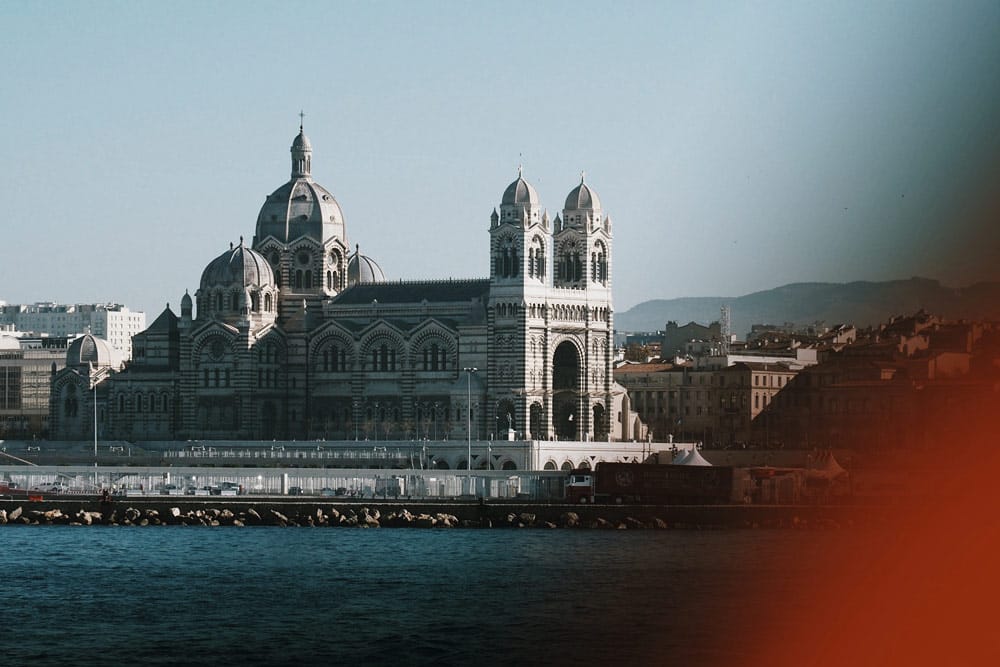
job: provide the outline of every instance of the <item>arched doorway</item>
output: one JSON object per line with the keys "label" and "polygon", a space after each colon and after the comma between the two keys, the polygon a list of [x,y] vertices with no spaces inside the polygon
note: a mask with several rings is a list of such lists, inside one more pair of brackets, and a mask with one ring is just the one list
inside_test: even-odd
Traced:
{"label": "arched doorway", "polygon": [[580,356],[575,344],[565,340],[556,348],[553,359],[553,374],[552,385],[554,394],[553,399],[553,425],[558,439],[569,440],[576,440],[581,416],[577,412],[580,371]]}
{"label": "arched doorway", "polygon": [[543,413],[541,404],[536,402],[531,405],[529,410],[530,416],[530,430],[531,438],[535,440],[540,440],[544,438],[545,434],[543,428]]}
{"label": "arched doorway", "polygon": [[606,439],[608,432],[608,425],[604,405],[598,404],[593,406],[592,411],[593,415],[592,422],[595,439],[602,440]]}

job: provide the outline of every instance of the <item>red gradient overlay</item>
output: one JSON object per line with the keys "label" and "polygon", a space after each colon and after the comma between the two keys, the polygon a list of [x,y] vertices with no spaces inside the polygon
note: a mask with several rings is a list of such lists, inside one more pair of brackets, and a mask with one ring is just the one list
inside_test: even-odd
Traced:
{"label": "red gradient overlay", "polygon": [[795,613],[779,614],[771,632],[754,637],[750,665],[1000,665],[1000,449],[1000,397],[995,386],[976,406],[927,417],[935,431],[949,433],[951,437],[932,452],[898,505],[886,510],[859,511],[858,526],[843,531],[843,540],[810,567],[809,582],[801,582],[793,594],[803,606],[784,605]]}

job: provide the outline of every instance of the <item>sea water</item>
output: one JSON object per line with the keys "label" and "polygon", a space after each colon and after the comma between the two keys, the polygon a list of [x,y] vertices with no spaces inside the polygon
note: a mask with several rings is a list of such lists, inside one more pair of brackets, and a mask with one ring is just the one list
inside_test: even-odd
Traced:
{"label": "sea water", "polygon": [[836,531],[734,530],[690,531],[482,530],[135,527],[8,526],[0,529],[0,663],[7,665],[349,664],[354,665],[628,664],[738,664],[748,649],[763,590],[780,605],[786,588],[808,575],[809,553],[820,553],[837,535]]}

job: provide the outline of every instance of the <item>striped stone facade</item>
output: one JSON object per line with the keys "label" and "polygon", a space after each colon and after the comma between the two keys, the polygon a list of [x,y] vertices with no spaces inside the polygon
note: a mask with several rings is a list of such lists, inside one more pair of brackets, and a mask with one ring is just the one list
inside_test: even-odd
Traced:
{"label": "striped stone facade", "polygon": [[[583,182],[569,194],[563,212],[552,221],[541,209],[534,188],[520,177],[508,188],[490,222],[490,279],[387,282],[375,262],[356,251],[350,256],[342,212],[330,193],[311,180],[311,145],[302,131],[292,144],[292,179],[265,200],[251,245],[235,244],[205,267],[197,294],[183,296],[179,317],[168,307],[134,342],[134,357],[124,370],[101,376],[101,437],[131,440],[293,440],[509,439],[607,440],[612,430],[615,397],[612,388],[611,224],[594,192]],[[75,439],[82,435],[60,425],[53,419],[55,438]]]}

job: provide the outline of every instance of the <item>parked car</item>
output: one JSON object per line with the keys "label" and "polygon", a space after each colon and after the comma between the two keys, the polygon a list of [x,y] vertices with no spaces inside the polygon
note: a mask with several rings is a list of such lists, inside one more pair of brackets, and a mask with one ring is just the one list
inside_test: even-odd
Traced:
{"label": "parked car", "polygon": [[66,492],[69,488],[62,483],[57,481],[58,482],[44,482],[31,487],[29,490],[35,492],[55,494]]}
{"label": "parked car", "polygon": [[288,491],[288,495],[293,496],[298,496],[303,495],[303,489],[298,486],[291,486]]}

